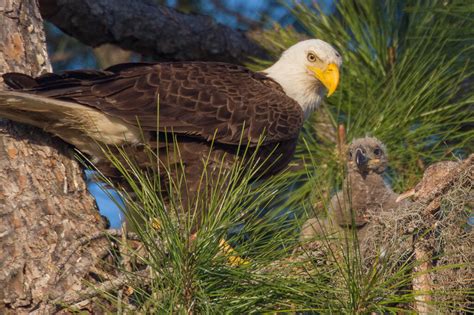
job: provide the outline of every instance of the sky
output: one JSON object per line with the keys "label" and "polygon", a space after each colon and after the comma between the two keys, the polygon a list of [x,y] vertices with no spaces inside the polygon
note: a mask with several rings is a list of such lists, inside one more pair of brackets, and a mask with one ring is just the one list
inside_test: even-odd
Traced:
{"label": "sky", "polygon": [[95,199],[101,215],[107,218],[109,222],[111,228],[115,229],[120,228],[123,221],[125,217],[121,209],[125,209],[124,204],[117,191],[107,186],[105,183],[97,181],[97,176],[94,176],[94,171],[90,170],[85,170],[86,177],[86,181],[87,187],[89,191]]}

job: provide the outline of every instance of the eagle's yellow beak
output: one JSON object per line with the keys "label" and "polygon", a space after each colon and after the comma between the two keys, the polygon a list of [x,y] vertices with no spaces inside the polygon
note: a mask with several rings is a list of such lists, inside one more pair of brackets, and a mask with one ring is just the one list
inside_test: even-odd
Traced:
{"label": "eagle's yellow beak", "polygon": [[316,78],[323,83],[323,85],[327,88],[328,92],[327,97],[331,96],[337,88],[339,81],[340,73],[339,75],[339,70],[336,64],[332,63],[327,66],[325,70],[319,68],[314,66],[308,66],[308,69],[313,72]]}

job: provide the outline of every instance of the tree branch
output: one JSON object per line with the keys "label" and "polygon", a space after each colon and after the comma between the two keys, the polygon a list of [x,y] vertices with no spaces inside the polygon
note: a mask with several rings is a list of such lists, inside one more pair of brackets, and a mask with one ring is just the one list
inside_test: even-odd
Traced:
{"label": "tree branch", "polygon": [[149,276],[150,272],[147,268],[143,270],[140,270],[133,273],[123,273],[111,280],[106,281],[102,283],[95,287],[88,288],[81,291],[69,292],[60,297],[55,300],[55,302],[61,305],[69,305],[77,303],[90,298],[98,296],[107,292],[117,291],[120,288],[131,282],[131,280],[136,279],[140,279],[142,283],[148,283],[150,280]]}
{"label": "tree branch", "polygon": [[177,61],[182,60],[221,61],[236,63],[241,63],[251,56],[262,58],[267,57],[265,51],[242,32],[216,22],[210,17],[199,15],[184,14],[170,8],[156,4],[148,0],[50,0],[39,0],[41,12],[43,17],[54,24],[66,33],[76,38],[85,44],[95,47],[105,43],[115,44],[124,49],[132,50],[143,54],[150,55],[159,60]]}

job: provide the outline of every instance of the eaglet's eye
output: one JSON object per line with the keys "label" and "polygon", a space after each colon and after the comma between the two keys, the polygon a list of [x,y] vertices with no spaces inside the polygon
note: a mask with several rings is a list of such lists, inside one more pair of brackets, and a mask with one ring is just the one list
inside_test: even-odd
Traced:
{"label": "eaglet's eye", "polygon": [[376,156],[378,156],[382,153],[381,149],[377,148],[373,151]]}
{"label": "eaglet's eye", "polygon": [[314,53],[311,52],[307,54],[307,57],[308,61],[313,62],[314,62],[319,59],[318,58]]}

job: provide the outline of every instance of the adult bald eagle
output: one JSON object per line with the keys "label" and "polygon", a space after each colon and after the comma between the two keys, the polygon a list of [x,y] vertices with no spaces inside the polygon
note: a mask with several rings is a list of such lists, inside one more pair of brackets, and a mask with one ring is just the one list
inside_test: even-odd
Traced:
{"label": "adult bald eagle", "polygon": [[[143,168],[153,167],[141,148],[141,144],[146,143],[157,149],[160,160],[169,163],[184,163],[187,184],[186,194],[188,198],[196,193],[203,168],[203,160],[209,158],[209,163],[231,165],[235,160],[239,143],[256,147],[261,135],[265,136],[256,156],[264,159],[274,150],[271,167],[261,167],[262,177],[282,170],[289,162],[294,152],[297,138],[305,117],[319,105],[325,93],[332,94],[338,85],[341,58],[337,51],[324,41],[312,39],[300,42],[286,50],[275,64],[261,72],[254,72],[237,65],[209,62],[143,63],[120,64],[102,71],[90,70],[67,71],[56,74],[48,73],[36,78],[17,73],[3,74],[4,81],[12,91],[0,92],[0,117],[32,125],[43,129],[61,138],[92,157],[93,161],[107,174],[111,174],[99,145],[118,146],[126,148],[138,161]],[[173,160],[173,148],[165,138],[172,131],[177,137],[181,161]],[[157,101],[160,111],[157,116]],[[211,140],[213,144],[210,156]]]}

